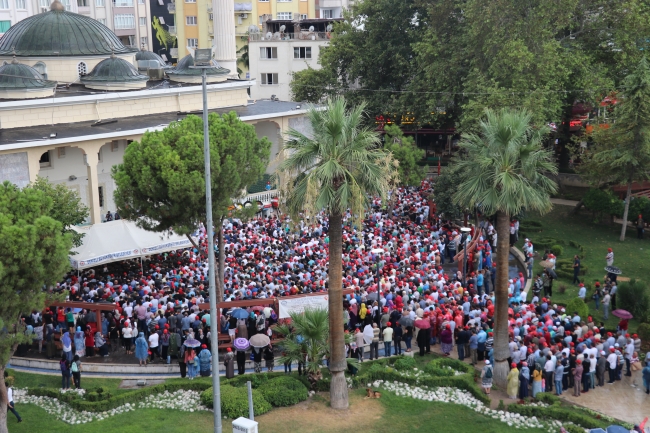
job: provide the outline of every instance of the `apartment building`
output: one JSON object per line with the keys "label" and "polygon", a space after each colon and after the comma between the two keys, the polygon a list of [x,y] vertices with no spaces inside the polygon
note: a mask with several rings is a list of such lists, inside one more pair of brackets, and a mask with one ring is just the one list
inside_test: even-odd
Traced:
{"label": "apartment building", "polygon": [[[116,34],[124,45],[130,47],[151,49],[151,30],[148,0],[62,0],[65,10],[93,18],[105,25]],[[33,15],[50,11],[51,0],[0,0],[0,36],[16,23]]]}
{"label": "apartment building", "polygon": [[349,8],[353,1],[354,0],[315,0],[315,6],[316,14],[315,18],[330,19],[343,18],[343,11],[348,8]]}

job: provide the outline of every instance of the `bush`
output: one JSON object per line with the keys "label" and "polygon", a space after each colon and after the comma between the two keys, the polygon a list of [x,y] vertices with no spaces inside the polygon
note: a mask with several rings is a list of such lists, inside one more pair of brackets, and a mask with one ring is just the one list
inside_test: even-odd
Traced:
{"label": "bush", "polygon": [[511,412],[518,413],[524,416],[550,419],[568,422],[571,422],[587,429],[591,429],[601,427],[602,421],[595,418],[587,414],[580,413],[574,410],[562,408],[560,405],[553,405],[548,407],[544,407],[516,404],[512,404],[508,406],[508,411]]}
{"label": "bush", "polygon": [[646,285],[640,281],[634,279],[630,281],[621,283],[618,287],[617,298],[620,308],[627,310],[636,318],[642,321],[648,321],[648,313],[650,309],[650,297],[648,294],[648,289]]}
{"label": "bush", "polygon": [[643,344],[647,345],[650,344],[650,324],[647,323],[643,323],[639,325],[637,329],[637,333]]}
{"label": "bush", "polygon": [[265,383],[258,388],[263,397],[274,407],[292,406],[300,402],[305,401],[308,397],[308,388],[300,381],[294,378],[287,376],[286,376],[273,379]]}
{"label": "bush", "polygon": [[543,226],[541,222],[533,220],[522,220],[519,227],[520,231],[519,230],[520,239],[521,237],[525,238],[526,237],[523,232],[530,233],[537,233],[542,231]]}
{"label": "bush", "polygon": [[583,196],[583,203],[586,209],[592,212],[593,217],[597,222],[601,220],[606,216],[613,216],[620,217],[623,213],[624,203],[614,194],[608,190],[606,191],[592,188]]}
{"label": "bush", "polygon": [[435,377],[451,377],[455,375],[454,371],[448,368],[442,368],[428,364],[425,368],[425,372]]}
{"label": "bush", "polygon": [[589,314],[589,308],[587,304],[582,299],[578,298],[574,298],[567,303],[566,308],[566,314],[571,315],[576,311],[582,320],[586,320]]}
{"label": "bush", "polygon": [[584,259],[586,256],[586,252],[583,246],[580,244],[574,241],[569,241],[569,245],[574,248],[578,249],[580,252],[579,256],[580,256],[581,259]]}
{"label": "bush", "polygon": [[394,364],[394,368],[399,371],[404,371],[411,370],[416,367],[416,362],[414,358],[412,357],[404,356],[400,356],[395,360]]}
{"label": "bush", "polygon": [[536,239],[535,240],[534,238],[533,243],[535,247],[544,249],[549,248],[553,245],[555,245],[559,243],[559,241],[554,238],[546,237],[541,237]]}
{"label": "bush", "polygon": [[[221,406],[222,416],[233,419],[241,417],[249,417],[247,389],[242,387],[235,387],[227,385],[221,387]],[[258,389],[252,390],[254,413],[256,415],[261,415],[271,410],[271,405],[263,396]],[[212,407],[213,403],[212,386],[201,393],[201,403],[207,407]]]}
{"label": "bush", "polygon": [[551,251],[554,255],[558,257],[562,255],[563,253],[563,247],[560,245],[559,245],[556,244],[551,246]]}

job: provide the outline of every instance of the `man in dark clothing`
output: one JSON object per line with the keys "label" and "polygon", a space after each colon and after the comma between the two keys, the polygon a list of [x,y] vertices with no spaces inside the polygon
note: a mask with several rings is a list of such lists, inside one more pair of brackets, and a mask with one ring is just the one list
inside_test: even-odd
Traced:
{"label": "man in dark clothing", "polygon": [[469,342],[471,335],[467,327],[466,327],[458,332],[456,341],[457,345],[458,353],[458,359],[463,361],[466,355],[465,351],[465,347]]}
{"label": "man in dark clothing", "polygon": [[579,284],[580,282],[579,277],[578,279],[580,272],[580,268],[581,264],[580,259],[578,255],[574,255],[573,270],[574,274],[573,276],[573,280],[572,284]]}
{"label": "man in dark clothing", "polygon": [[637,224],[637,238],[639,239],[643,239],[644,229],[644,222],[643,218],[641,214],[638,215]]}

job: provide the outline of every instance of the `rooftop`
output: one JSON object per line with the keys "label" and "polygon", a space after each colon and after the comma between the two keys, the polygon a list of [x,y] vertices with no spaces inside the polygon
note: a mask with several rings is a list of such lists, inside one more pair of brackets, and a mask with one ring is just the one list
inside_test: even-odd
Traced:
{"label": "rooftop", "polygon": [[[0,150],[4,150],[42,146],[50,144],[56,144],[64,145],[83,140],[104,138],[109,142],[111,137],[124,136],[126,131],[131,131],[135,135],[148,130],[160,130],[173,121],[179,120],[190,114],[196,114],[200,116],[201,112],[189,113],[172,113],[148,115],[112,120],[106,119],[95,126],[95,122],[85,122],[7,129],[0,129]],[[307,112],[307,106],[301,103],[262,100],[254,102],[250,100],[247,106],[214,109],[208,111],[223,114],[234,110],[243,121],[274,117],[283,113],[290,114],[303,114]],[[56,138],[49,138],[51,134],[56,134]]]}

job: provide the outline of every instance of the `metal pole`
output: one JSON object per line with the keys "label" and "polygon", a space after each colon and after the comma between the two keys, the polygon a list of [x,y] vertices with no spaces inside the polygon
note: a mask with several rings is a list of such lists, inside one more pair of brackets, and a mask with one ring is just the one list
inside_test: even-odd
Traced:
{"label": "metal pole", "polygon": [[463,249],[464,253],[463,264],[463,285],[467,284],[466,283],[466,279],[467,261],[467,236],[466,233],[463,237]]}
{"label": "metal pole", "polygon": [[251,381],[247,381],[248,404],[249,408],[249,418],[250,420],[254,420],[254,410],[252,394],[252,388]]}
{"label": "metal pole", "polygon": [[222,427],[220,393],[219,360],[218,348],[217,303],[215,285],[215,263],[214,236],[211,189],[210,152],[208,118],[206,76],[206,69],[202,68],[202,75],[204,146],[205,174],[206,196],[206,231],[208,239],[209,296],[210,300],[210,330],[211,336],[212,362],[213,401],[214,419],[214,429],[215,433],[222,433]]}

